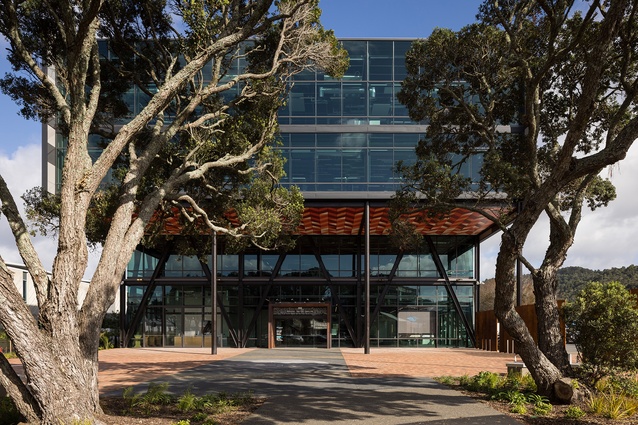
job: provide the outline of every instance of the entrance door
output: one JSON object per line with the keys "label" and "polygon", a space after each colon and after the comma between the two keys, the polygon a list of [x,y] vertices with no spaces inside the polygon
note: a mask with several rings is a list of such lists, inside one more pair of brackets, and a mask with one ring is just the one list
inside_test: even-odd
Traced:
{"label": "entrance door", "polygon": [[202,311],[195,309],[186,309],[184,328],[184,347],[195,348],[202,347],[203,342],[203,338],[202,334],[204,329],[202,325]]}
{"label": "entrance door", "polygon": [[279,317],[275,319],[275,347],[295,347],[299,346],[319,348],[327,348],[327,333],[328,325],[325,320],[311,317]]}
{"label": "entrance door", "polygon": [[331,348],[330,329],[330,304],[326,303],[278,303],[269,305],[268,348],[289,347],[300,347]]}

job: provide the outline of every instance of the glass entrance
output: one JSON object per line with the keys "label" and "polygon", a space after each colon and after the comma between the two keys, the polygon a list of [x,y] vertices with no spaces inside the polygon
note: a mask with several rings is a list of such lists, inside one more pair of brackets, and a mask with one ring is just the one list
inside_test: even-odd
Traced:
{"label": "glass entrance", "polygon": [[186,309],[187,311],[185,315],[184,328],[184,347],[193,348],[197,348],[202,347],[203,343],[203,336],[202,336],[204,328],[202,322],[202,311],[195,309]]}
{"label": "glass entrance", "polygon": [[325,319],[318,319],[311,317],[298,317],[290,318],[280,317],[275,320],[275,347],[296,347],[301,346],[319,348],[327,348],[327,336],[328,324]]}
{"label": "glass entrance", "polygon": [[331,348],[330,333],[330,304],[326,303],[278,303],[269,305],[269,327],[268,348],[291,347]]}

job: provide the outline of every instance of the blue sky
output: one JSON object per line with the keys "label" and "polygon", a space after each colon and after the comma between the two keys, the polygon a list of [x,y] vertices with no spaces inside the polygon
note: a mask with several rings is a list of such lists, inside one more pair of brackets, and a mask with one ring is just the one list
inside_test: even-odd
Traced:
{"label": "blue sky", "polygon": [[[385,0],[321,0],[320,5],[323,10],[322,21],[325,27],[333,29],[339,38],[364,37],[391,37],[426,38],[436,26],[457,30],[474,21],[480,0],[396,0],[392,2]],[[635,242],[638,238],[638,198],[634,194],[634,182],[638,180],[638,148],[633,148],[624,162],[604,174],[611,176],[618,189],[618,199],[607,208],[602,209],[594,214],[585,213],[573,247],[570,251],[566,265],[577,265],[597,269],[638,264],[638,257]],[[40,150],[41,130],[40,124],[26,121],[17,115],[18,107],[7,97],[0,93],[0,172],[17,198],[27,189],[41,184]],[[543,256],[548,240],[547,225],[542,221],[530,234],[525,254],[533,263],[538,264]],[[481,279],[493,277],[494,264],[500,237],[493,237],[481,246]],[[0,255],[7,261],[17,263],[21,262],[13,245],[6,221],[0,218]],[[44,266],[50,269],[55,251],[54,241],[44,238],[35,238],[36,247],[42,255]],[[6,58],[6,42],[0,41],[0,75],[10,70]]]}

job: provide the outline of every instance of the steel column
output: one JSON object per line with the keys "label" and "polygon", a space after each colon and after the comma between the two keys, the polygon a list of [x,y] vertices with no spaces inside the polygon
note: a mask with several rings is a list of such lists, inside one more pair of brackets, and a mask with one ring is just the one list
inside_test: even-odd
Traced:
{"label": "steel column", "polygon": [[217,236],[216,231],[213,230],[212,235],[212,258],[211,287],[211,354],[216,355],[218,350],[217,343],[217,270],[218,266],[217,261]]}
{"label": "steel column", "polygon": [[370,206],[368,201],[365,204],[365,272],[364,270],[365,277],[365,325],[364,348],[364,354],[370,354]]}
{"label": "steel column", "polygon": [[[236,346],[239,346],[239,341],[236,330],[232,327],[230,318],[221,300],[217,296],[217,305],[224,319],[228,325],[230,335],[234,342]],[[207,279],[211,281],[213,277],[210,269],[207,264],[200,260],[200,263],[205,274]],[[213,295],[211,292],[211,298]],[[215,272],[215,277],[217,274]],[[216,334],[216,328],[215,331]]]}

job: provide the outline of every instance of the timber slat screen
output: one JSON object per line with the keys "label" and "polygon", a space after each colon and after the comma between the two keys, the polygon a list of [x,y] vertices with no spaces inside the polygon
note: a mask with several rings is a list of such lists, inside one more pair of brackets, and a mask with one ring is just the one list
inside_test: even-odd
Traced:
{"label": "timber slat screen", "polygon": [[[513,339],[502,326],[497,326],[498,321],[493,310],[476,312],[476,348],[482,349],[488,351],[496,351],[508,353],[517,353],[517,348]],[[534,304],[523,305],[515,308],[525,323],[535,341],[538,342],[538,322]],[[561,331],[564,342],[566,338],[565,323],[561,318]],[[558,300],[558,308],[560,309],[565,300]]]}

